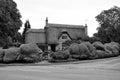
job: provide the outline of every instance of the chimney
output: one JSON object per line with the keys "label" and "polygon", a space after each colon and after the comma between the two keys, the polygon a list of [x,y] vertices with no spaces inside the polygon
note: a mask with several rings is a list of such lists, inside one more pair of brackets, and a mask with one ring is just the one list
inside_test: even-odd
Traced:
{"label": "chimney", "polygon": [[48,24],[48,18],[47,16],[45,21],[46,27]]}
{"label": "chimney", "polygon": [[86,23],[85,25],[85,34],[88,35],[87,31],[88,33],[88,28],[87,30],[88,27]]}

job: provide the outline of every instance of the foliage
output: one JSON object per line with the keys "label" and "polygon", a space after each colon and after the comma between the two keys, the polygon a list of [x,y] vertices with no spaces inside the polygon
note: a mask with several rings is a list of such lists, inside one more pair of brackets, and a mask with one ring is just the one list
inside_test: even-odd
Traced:
{"label": "foliage", "polygon": [[13,62],[17,61],[17,58],[20,53],[20,48],[17,48],[13,47],[15,48],[4,49],[4,54],[3,61],[7,63]]}
{"label": "foliage", "polygon": [[90,52],[88,48],[84,43],[79,44],[75,43],[77,44],[71,44],[70,48],[69,49],[70,53],[72,57],[72,58],[77,59],[87,59],[89,55]]}
{"label": "foliage", "polygon": [[32,27],[31,26],[29,20],[26,20],[26,21],[24,25],[24,30],[22,34],[23,43],[25,43],[25,35],[28,29]]}
{"label": "foliage", "polygon": [[22,44],[20,47],[21,54],[20,57],[22,61],[29,62],[37,62],[42,60],[41,53],[42,55],[42,50],[36,45],[38,44],[32,43],[28,44]]}
{"label": "foliage", "polygon": [[92,44],[95,48],[97,50],[101,50],[105,51],[104,46],[101,42],[97,41],[98,42],[95,42]]}
{"label": "foliage", "polygon": [[0,62],[3,62],[4,53],[4,49],[0,48]]}
{"label": "foliage", "polygon": [[92,43],[93,43],[97,41],[101,41],[99,38],[94,36],[95,37],[89,37],[89,42]]}
{"label": "foliage", "polygon": [[68,50],[66,50],[64,51],[53,52],[48,56],[50,57],[49,60],[50,61],[63,60],[67,60],[68,59],[70,55]]}
{"label": "foliage", "polygon": [[13,37],[13,42],[22,42],[22,37],[21,33],[17,32]]}
{"label": "foliage", "polygon": [[104,43],[108,42],[107,43],[112,41],[119,42],[120,44],[120,8],[116,6],[113,7],[107,10],[102,11],[99,15],[96,16],[96,20],[97,20],[100,26],[97,28],[98,32],[94,34],[94,36],[100,38]]}
{"label": "foliage", "polygon": [[67,46],[69,46],[73,43],[77,43],[80,44],[81,42],[81,40],[68,40],[63,43],[63,44]]}
{"label": "foliage", "polygon": [[12,0],[0,0],[0,38],[4,40],[4,42],[2,44],[6,43],[6,41],[9,35],[13,40],[13,38],[20,28],[22,24],[21,19],[20,21],[21,16],[19,10],[17,8],[17,4]]}
{"label": "foliage", "polygon": [[27,44],[23,44],[20,46],[21,54],[28,55],[33,54],[37,54],[35,53],[41,54],[42,52],[42,50],[37,46],[38,45],[34,43],[31,43]]}

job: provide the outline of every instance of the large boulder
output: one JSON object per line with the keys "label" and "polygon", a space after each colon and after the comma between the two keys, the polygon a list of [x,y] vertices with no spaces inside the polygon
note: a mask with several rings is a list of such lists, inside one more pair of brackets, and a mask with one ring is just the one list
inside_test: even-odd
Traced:
{"label": "large boulder", "polygon": [[99,50],[105,51],[104,46],[101,42],[97,41],[98,42],[94,42],[92,45],[96,48],[94,49]]}
{"label": "large boulder", "polygon": [[4,49],[0,48],[0,62],[3,62],[4,53]]}
{"label": "large boulder", "polygon": [[20,57],[23,61],[28,62],[38,62],[42,60],[42,50],[36,45],[38,44],[32,43],[28,44],[24,44],[20,46],[21,54],[22,57]]}
{"label": "large boulder", "polygon": [[17,61],[17,59],[20,54],[20,48],[11,48],[7,49],[4,49],[4,54],[3,61],[6,62],[13,62]]}

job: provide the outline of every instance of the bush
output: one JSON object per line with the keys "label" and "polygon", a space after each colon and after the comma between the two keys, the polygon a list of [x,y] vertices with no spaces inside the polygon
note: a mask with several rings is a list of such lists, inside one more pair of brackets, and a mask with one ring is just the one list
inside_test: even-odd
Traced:
{"label": "bush", "polygon": [[37,62],[42,60],[41,54],[42,56],[42,51],[36,44],[32,43],[28,44],[24,44],[20,46],[21,53],[22,55],[21,56],[23,57],[20,57],[23,61],[28,62]]}
{"label": "bush", "polygon": [[4,53],[4,49],[0,48],[0,62],[3,62]]}
{"label": "bush", "polygon": [[20,48],[8,48],[10,49],[6,49],[4,50],[4,54],[3,61],[6,62],[13,62],[17,61],[18,54],[19,56],[20,54]]}
{"label": "bush", "polygon": [[72,57],[72,58],[77,59],[87,59],[89,54],[89,50],[85,44],[72,44],[69,49],[70,53]]}
{"label": "bush", "polygon": [[105,51],[104,46],[101,42],[94,42],[92,45],[94,46],[96,50],[100,50]]}
{"label": "bush", "polygon": [[95,56],[93,57],[98,58],[105,58],[106,56],[105,57],[106,52],[101,50],[96,50],[95,52]]}
{"label": "bush", "polygon": [[67,60],[68,59],[70,55],[68,50],[66,50],[64,51],[52,52],[49,56],[49,61],[62,60]]}
{"label": "bush", "polygon": [[35,43],[32,43],[28,44],[23,44],[20,46],[21,54],[28,55],[32,54],[33,53],[42,53],[42,51]]}
{"label": "bush", "polygon": [[103,46],[105,46],[105,51],[109,53],[109,57],[114,56],[115,56],[119,55],[119,51],[115,46],[110,43],[107,43]]}
{"label": "bush", "polygon": [[74,54],[79,54],[79,45],[80,44],[74,43],[70,45],[69,50],[71,55]]}
{"label": "bush", "polygon": [[95,43],[93,42],[101,41],[99,38],[95,37],[90,37],[89,40],[90,43]]}
{"label": "bush", "polygon": [[89,42],[82,42],[84,43],[80,43],[86,45],[86,47],[87,47],[89,51],[88,58],[90,59],[94,59],[95,51],[95,47]]}
{"label": "bush", "polygon": [[120,50],[120,44],[116,42],[110,42],[111,45],[115,47],[119,52]]}

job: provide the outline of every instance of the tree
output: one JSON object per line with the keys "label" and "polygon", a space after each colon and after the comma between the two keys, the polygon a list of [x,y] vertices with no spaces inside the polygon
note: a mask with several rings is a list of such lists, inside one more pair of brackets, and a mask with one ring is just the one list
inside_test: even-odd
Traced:
{"label": "tree", "polygon": [[96,20],[97,20],[100,26],[97,28],[98,32],[94,34],[94,36],[99,38],[104,42],[109,42],[113,41],[120,42],[120,8],[116,6],[113,7],[107,10],[102,11],[99,15],[96,16]]}
{"label": "tree", "polygon": [[22,25],[22,21],[20,20],[21,16],[19,10],[17,8],[17,4],[12,0],[0,0],[0,39],[3,39],[5,42],[9,36],[10,37],[13,39],[13,38],[18,31]]}
{"label": "tree", "polygon": [[20,42],[21,44],[22,40],[22,36],[20,32],[18,32],[14,35],[13,40],[14,38],[14,42]]}
{"label": "tree", "polygon": [[29,20],[26,20],[25,24],[24,25],[24,29],[22,35],[23,43],[25,43],[25,35],[28,29],[32,27],[31,26]]}

